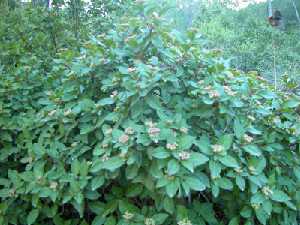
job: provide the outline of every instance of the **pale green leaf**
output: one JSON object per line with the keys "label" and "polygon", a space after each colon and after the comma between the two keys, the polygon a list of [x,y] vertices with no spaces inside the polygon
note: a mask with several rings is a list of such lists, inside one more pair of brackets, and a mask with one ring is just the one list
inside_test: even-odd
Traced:
{"label": "pale green leaf", "polygon": [[225,155],[227,156],[220,157],[219,160],[222,164],[228,167],[237,168],[239,167],[239,165],[235,158],[229,155]]}
{"label": "pale green leaf", "polygon": [[167,166],[167,170],[169,175],[173,175],[177,173],[178,173],[179,169],[180,171],[180,166],[178,162],[174,159],[173,159],[169,161]]}
{"label": "pale green leaf", "polygon": [[278,190],[274,190],[271,196],[271,198],[272,200],[278,202],[286,202],[290,200],[290,198],[287,194],[282,191]]}
{"label": "pale green leaf", "polygon": [[185,180],[188,185],[189,185],[190,189],[197,191],[202,191],[206,189],[206,187],[204,183],[202,182],[200,178],[196,177],[187,177]]}

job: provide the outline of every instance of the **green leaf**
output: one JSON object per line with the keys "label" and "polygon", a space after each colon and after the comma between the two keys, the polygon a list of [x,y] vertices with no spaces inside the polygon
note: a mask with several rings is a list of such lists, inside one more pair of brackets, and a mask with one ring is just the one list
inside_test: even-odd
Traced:
{"label": "green leaf", "polygon": [[211,175],[212,178],[216,178],[220,177],[221,170],[221,166],[220,163],[216,162],[217,161],[210,160],[209,163],[209,167]]}
{"label": "green leaf", "polygon": [[160,110],[162,109],[162,105],[161,104],[158,96],[152,95],[150,97],[150,94],[147,98],[146,96],[146,100],[145,98],[147,104],[152,108],[156,110]]}
{"label": "green leaf", "polygon": [[291,209],[296,211],[297,209],[297,208],[292,202],[288,201],[286,201],[285,204]]}
{"label": "green leaf", "polygon": [[104,209],[103,212],[102,216],[105,217],[110,214],[114,212],[117,209],[119,201],[116,199],[114,199],[110,201],[106,204]]}
{"label": "green leaf", "polygon": [[152,156],[159,159],[164,159],[169,157],[170,156],[170,152],[167,150],[161,147],[157,148],[152,151]]}
{"label": "green leaf", "polygon": [[168,214],[160,213],[158,214],[156,214],[152,216],[152,217],[155,222],[155,224],[159,224],[157,225],[163,224],[168,217]]}
{"label": "green leaf", "polygon": [[174,180],[173,180],[169,182],[166,187],[166,191],[169,197],[171,198],[175,196],[179,188],[179,186],[178,182],[177,182]]}
{"label": "green leaf", "polygon": [[98,145],[94,148],[93,153],[94,156],[99,156],[105,153],[105,149],[103,148],[99,145]]}
{"label": "green leaf", "polygon": [[255,213],[258,220],[261,224],[266,225],[268,217],[268,216],[265,212],[262,207],[259,207],[259,208],[255,210]]}
{"label": "green leaf", "polygon": [[215,198],[217,198],[218,197],[220,192],[220,188],[216,185],[213,184],[212,187],[212,193]]}
{"label": "green leaf", "polygon": [[156,184],[156,188],[158,188],[165,187],[168,183],[169,182],[167,178],[163,177],[159,179],[158,180]]}
{"label": "green leaf", "polygon": [[225,135],[223,135],[220,139],[219,141],[220,143],[223,147],[225,151],[229,149],[230,149],[231,146],[233,141],[233,135],[229,134]]}
{"label": "green leaf", "polygon": [[250,218],[252,215],[252,209],[248,206],[244,206],[240,213],[240,215],[244,218]]}
{"label": "green leaf", "polygon": [[205,184],[201,181],[202,180],[196,177],[187,177],[185,180],[186,182],[192,190],[198,191],[202,191],[206,189],[206,188]]}
{"label": "green leaf", "polygon": [[261,154],[262,154],[260,149],[255,145],[248,145],[243,147],[246,152],[254,156],[261,156]]}
{"label": "green leaf", "polygon": [[235,217],[231,219],[228,225],[239,225],[240,223],[240,218],[239,217]]}
{"label": "green leaf", "polygon": [[178,204],[176,207],[176,211],[175,213],[177,220],[180,220],[188,218],[188,214],[189,212],[187,208],[183,205],[179,204],[181,205]]}
{"label": "green leaf", "polygon": [[219,187],[226,190],[231,190],[233,189],[233,185],[231,181],[227,178],[220,178],[216,179],[216,182]]}
{"label": "green leaf", "polygon": [[263,201],[265,202],[262,204],[262,206],[267,215],[270,216],[272,212],[272,202],[268,200],[267,201]]}
{"label": "green leaf", "polygon": [[196,139],[192,136],[186,135],[184,136],[179,139],[178,148],[178,149],[183,150],[185,150],[190,149],[193,144],[195,140]]}
{"label": "green leaf", "polygon": [[194,165],[195,167],[193,160],[189,159],[187,160],[185,160],[181,161],[181,164],[187,169],[191,172],[193,173],[194,171]]}
{"label": "green leaf", "polygon": [[300,167],[295,167],[293,170],[295,175],[299,182],[300,180]]}
{"label": "green leaf", "polygon": [[200,150],[202,152],[206,154],[210,154],[211,153],[210,144],[209,138],[207,136],[203,135],[204,136],[201,136],[199,141],[197,142],[196,143],[196,144]]}
{"label": "green leaf", "polygon": [[97,216],[96,216],[92,222],[92,225],[103,225],[106,219],[99,215]]}
{"label": "green leaf", "polygon": [[238,119],[235,119],[234,122],[234,130],[235,136],[239,139],[240,139],[244,136],[245,132],[245,129],[244,128]]}
{"label": "green leaf", "polygon": [[171,198],[165,197],[163,203],[163,207],[168,213],[173,214],[175,208],[174,204],[174,200]]}
{"label": "green leaf", "polygon": [[107,218],[104,225],[116,225],[117,222],[116,221],[115,217],[111,216],[108,218]]}
{"label": "green leaf", "polygon": [[255,128],[256,127],[250,126],[248,130],[251,134],[258,135],[262,134],[262,131]]}
{"label": "green leaf", "polygon": [[292,99],[288,100],[288,101],[284,103],[284,107],[289,108],[295,108],[299,106],[300,105],[300,101],[297,99]]}
{"label": "green leaf", "polygon": [[290,198],[287,194],[282,191],[278,190],[276,190],[271,194],[271,198],[273,201],[280,202],[286,202],[290,200]]}
{"label": "green leaf", "polygon": [[107,160],[103,162],[102,167],[104,169],[106,169],[112,172],[113,172],[117,169],[121,167],[123,164],[124,166],[124,159],[120,158],[122,157],[114,156],[116,157],[112,157]]}
{"label": "green leaf", "polygon": [[34,171],[34,176],[37,177],[42,177],[44,173],[44,171],[45,161],[40,161],[42,160],[38,161],[34,164],[33,173]]}
{"label": "green leaf", "polygon": [[0,198],[6,198],[10,196],[10,189],[1,189],[0,192]]}
{"label": "green leaf", "polygon": [[75,176],[79,175],[81,167],[80,163],[77,159],[73,161],[71,165],[71,168],[72,174],[77,175]]}
{"label": "green leaf", "polygon": [[85,123],[81,125],[80,128],[80,134],[85,135],[83,134],[87,134],[91,132],[95,129],[95,126],[92,124]]}
{"label": "green leaf", "polygon": [[179,169],[180,171],[180,166],[178,162],[174,159],[170,160],[168,163],[167,170],[169,175],[171,176],[177,173],[178,173]]}
{"label": "green leaf", "polygon": [[239,167],[239,165],[235,158],[231,157],[233,156],[227,155],[223,157],[218,158],[220,159],[218,160],[224,165],[228,167],[237,168]]}
{"label": "green leaf", "polygon": [[143,190],[143,186],[141,185],[133,184],[129,186],[126,192],[126,196],[129,197],[135,197],[139,196],[142,192]]}
{"label": "green leaf", "polygon": [[240,176],[236,176],[236,183],[240,190],[243,191],[245,190],[245,179],[244,178]]}
{"label": "green leaf", "polygon": [[113,129],[112,134],[113,139],[115,142],[119,142],[119,138],[125,133],[121,130],[119,129]]}
{"label": "green leaf", "polygon": [[38,209],[34,209],[28,214],[27,219],[27,224],[29,225],[34,224],[37,219],[39,214],[39,210]]}
{"label": "green leaf", "polygon": [[118,69],[120,73],[125,75],[129,74],[129,72],[128,67],[120,66],[119,65]]}
{"label": "green leaf", "polygon": [[252,166],[250,167],[254,168],[253,174],[257,174],[255,175],[262,173],[264,169],[265,169],[267,165],[267,161],[266,160],[263,156],[263,155],[259,157],[253,157],[253,156],[249,159],[248,166],[248,167]]}
{"label": "green leaf", "polygon": [[114,103],[114,99],[110,98],[106,98],[102,99],[99,101],[98,102],[99,105],[101,106],[110,105]]}
{"label": "green leaf", "polygon": [[256,193],[255,194],[251,196],[251,204],[261,204],[266,200],[263,194],[262,194],[258,192]]}
{"label": "green leaf", "polygon": [[218,224],[218,222],[215,216],[215,211],[213,207],[213,204],[209,203],[201,202],[202,203],[198,202],[195,201],[193,204],[194,210],[202,216],[208,224]]}
{"label": "green leaf", "polygon": [[105,176],[97,176],[93,178],[92,181],[91,186],[93,191],[97,189],[103,185],[105,180],[104,177]]}
{"label": "green leaf", "polygon": [[127,179],[132,179],[138,175],[139,167],[133,164],[131,165],[130,165],[126,167],[126,171],[125,171]]}
{"label": "green leaf", "polygon": [[32,148],[34,152],[36,155],[36,156],[41,157],[45,154],[45,149],[39,144],[37,143],[33,145]]}
{"label": "green leaf", "polygon": [[96,201],[90,201],[88,204],[89,209],[95,214],[98,215],[102,215],[105,205],[105,203],[101,202],[100,203],[97,199]]}
{"label": "green leaf", "polygon": [[193,161],[194,167],[196,167],[204,164],[209,161],[209,158],[204,155],[200,153],[194,152],[192,152],[191,155],[190,159]]}

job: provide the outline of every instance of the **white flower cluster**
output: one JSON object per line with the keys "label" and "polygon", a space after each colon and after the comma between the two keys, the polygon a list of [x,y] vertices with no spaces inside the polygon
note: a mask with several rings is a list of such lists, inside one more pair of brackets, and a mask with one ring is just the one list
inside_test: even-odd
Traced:
{"label": "white flower cluster", "polygon": [[210,85],[207,86],[203,89],[206,90],[208,93],[210,98],[216,98],[220,97],[220,93],[216,90],[213,90],[212,86]]}
{"label": "white flower cluster", "polygon": [[176,149],[178,145],[175,143],[167,143],[166,148],[170,150],[175,150]]}
{"label": "white flower cluster", "polygon": [[182,220],[177,223],[177,225],[192,225],[191,221],[186,218]]}
{"label": "white flower cluster", "polygon": [[134,129],[131,127],[129,127],[125,129],[125,133],[129,135],[135,134],[134,133]]}
{"label": "white flower cluster", "polygon": [[217,145],[213,145],[212,148],[214,153],[219,153],[223,151],[224,149],[225,148],[221,145],[215,144]]}
{"label": "white flower cluster", "polygon": [[160,128],[157,128],[156,125],[158,124],[151,122],[153,121],[148,121],[147,123],[146,121],[146,125],[150,128],[148,128],[148,132],[149,136],[153,138],[153,137],[157,137],[160,133]]}
{"label": "white flower cluster", "polygon": [[129,220],[133,218],[134,216],[135,215],[127,211],[123,214],[123,218],[127,220]]}
{"label": "white flower cluster", "polygon": [[155,223],[154,219],[150,218],[146,218],[145,221],[145,225],[155,225]]}
{"label": "white flower cluster", "polygon": [[57,110],[53,110],[49,112],[48,115],[48,116],[52,116],[55,115],[56,111],[57,113]]}
{"label": "white flower cluster", "polygon": [[109,156],[106,154],[104,154],[101,158],[102,163],[103,162],[109,160]]}
{"label": "white flower cluster", "polygon": [[232,91],[232,89],[228,86],[224,86],[224,89],[227,94],[231,96],[237,95],[236,94],[236,92]]}
{"label": "white flower cluster", "polygon": [[265,196],[269,196],[273,194],[273,191],[269,188],[271,187],[266,186],[262,188],[262,191]]}
{"label": "white flower cluster", "polygon": [[180,152],[179,155],[180,160],[188,160],[190,158],[191,154],[189,152],[183,151],[184,152]]}
{"label": "white flower cluster", "polygon": [[251,143],[252,142],[254,138],[246,134],[243,136],[244,140],[248,143]]}
{"label": "white flower cluster", "polygon": [[118,95],[118,91],[113,91],[110,96],[110,98],[114,98]]}
{"label": "white flower cluster", "polygon": [[107,135],[113,134],[112,133],[113,130],[114,129],[110,128],[106,130],[105,133]]}
{"label": "white flower cluster", "polygon": [[180,129],[181,132],[186,134],[187,132],[188,134],[188,128],[183,127],[181,128]]}
{"label": "white flower cluster", "polygon": [[124,134],[120,136],[118,141],[120,142],[118,143],[126,144],[128,142],[129,138],[129,136],[125,134]]}

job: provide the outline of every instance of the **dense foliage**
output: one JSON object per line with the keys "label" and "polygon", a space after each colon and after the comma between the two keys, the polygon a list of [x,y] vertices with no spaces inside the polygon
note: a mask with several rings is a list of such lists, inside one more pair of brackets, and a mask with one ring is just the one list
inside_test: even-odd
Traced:
{"label": "dense foliage", "polygon": [[267,20],[267,3],[253,5],[238,11],[224,7],[218,4],[207,7],[195,22],[200,29],[205,38],[209,40],[208,46],[224,50],[225,56],[231,59],[232,66],[247,71],[256,70],[273,83],[276,75],[278,87],[283,87],[286,79],[299,81],[298,77],[299,73],[300,57],[300,49],[299,40],[300,30],[291,1],[273,1],[274,10],[279,9],[282,13],[285,25],[285,30],[281,30],[271,27]]}
{"label": "dense foliage", "polygon": [[[43,224],[68,225],[73,224],[118,225],[151,225],[168,224],[188,225],[247,224],[293,225],[299,223],[300,197],[300,153],[299,142],[300,126],[298,110],[300,100],[298,96],[275,91],[255,72],[246,73],[230,68],[227,61],[222,58],[219,51],[206,49],[200,31],[192,28],[183,33],[177,31],[168,19],[164,19],[163,14],[168,10],[160,5],[137,1],[115,18],[112,30],[105,27],[104,31],[74,36],[72,26],[67,26],[67,13],[61,12],[60,16],[51,17],[51,12],[40,9],[23,9],[11,12],[0,20],[1,48],[0,106],[0,224]],[[52,19],[53,23],[45,22],[36,28],[38,18]],[[20,24],[19,17],[27,19],[27,23]],[[53,28],[51,33],[47,28],[51,23]],[[53,35],[58,39],[54,45]],[[26,36],[15,36],[20,32]]]}

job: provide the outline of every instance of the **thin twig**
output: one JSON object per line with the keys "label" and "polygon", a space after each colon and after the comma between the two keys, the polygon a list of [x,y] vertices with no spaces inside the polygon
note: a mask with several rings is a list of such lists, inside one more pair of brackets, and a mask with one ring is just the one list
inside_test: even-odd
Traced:
{"label": "thin twig", "polygon": [[277,89],[277,78],[276,63],[276,57],[275,46],[275,42],[272,34],[272,40],[273,56],[273,69],[274,83],[274,87],[276,91]]}

